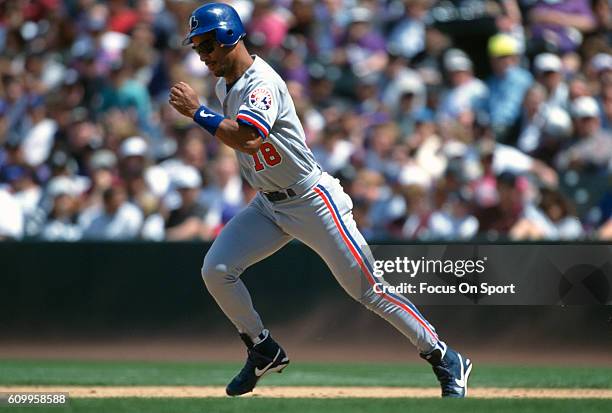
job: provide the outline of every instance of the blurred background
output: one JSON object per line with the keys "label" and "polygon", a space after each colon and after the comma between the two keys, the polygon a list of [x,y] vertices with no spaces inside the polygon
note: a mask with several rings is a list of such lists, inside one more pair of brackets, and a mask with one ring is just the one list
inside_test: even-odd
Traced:
{"label": "blurred background", "polygon": [[[0,298],[0,357],[149,357],[185,357],[235,358],[243,355],[233,330],[206,292],[198,273],[204,251],[227,222],[255,195],[241,178],[234,154],[193,122],[176,113],[167,103],[170,86],[185,80],[199,92],[202,102],[220,112],[214,92],[215,79],[189,47],[180,47],[191,11],[203,2],[171,0],[0,0],[0,241]],[[369,241],[404,242],[475,240],[480,242],[535,240],[612,240],[612,18],[609,0],[231,0],[247,27],[249,49],[269,62],[287,82],[310,147],[325,170],[339,178],[354,202],[354,218]],[[283,343],[290,342],[292,353],[312,358],[401,359],[414,353],[406,341],[377,317],[361,309],[340,290],[321,260],[301,244],[291,244],[274,256],[246,272],[245,279],[262,314]],[[611,363],[612,316],[606,307],[435,307],[422,310],[444,336],[498,360],[503,347],[536,361],[562,347],[562,362],[583,357]]]}
{"label": "blurred background", "polygon": [[[248,49],[267,60],[286,80],[306,132],[306,138],[321,165],[340,180],[355,202],[354,216],[366,238],[406,240],[526,239],[569,240],[612,239],[612,122],[611,10],[609,0],[326,0],[231,1],[247,27]],[[255,193],[241,178],[234,154],[193,122],[177,114],[167,103],[169,87],[178,80],[188,82],[200,93],[202,102],[220,111],[214,92],[215,79],[189,47],[180,47],[190,12],[203,2],[168,0],[5,0],[0,5],[0,239],[62,241],[95,240],[212,240]]]}

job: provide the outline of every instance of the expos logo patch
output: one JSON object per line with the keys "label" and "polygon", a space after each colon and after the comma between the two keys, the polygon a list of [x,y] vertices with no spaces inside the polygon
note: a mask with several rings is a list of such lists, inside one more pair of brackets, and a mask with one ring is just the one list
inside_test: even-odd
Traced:
{"label": "expos logo patch", "polygon": [[261,110],[268,110],[272,105],[272,97],[271,93],[268,89],[264,88],[258,88],[250,93],[249,97],[249,101],[250,105]]}

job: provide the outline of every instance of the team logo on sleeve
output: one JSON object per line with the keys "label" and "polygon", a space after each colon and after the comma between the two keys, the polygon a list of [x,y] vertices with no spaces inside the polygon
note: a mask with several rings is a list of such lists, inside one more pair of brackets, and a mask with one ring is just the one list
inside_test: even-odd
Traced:
{"label": "team logo on sleeve", "polygon": [[258,109],[263,110],[268,110],[272,105],[272,97],[271,93],[268,89],[264,88],[258,88],[250,93],[249,97],[249,101],[250,105]]}

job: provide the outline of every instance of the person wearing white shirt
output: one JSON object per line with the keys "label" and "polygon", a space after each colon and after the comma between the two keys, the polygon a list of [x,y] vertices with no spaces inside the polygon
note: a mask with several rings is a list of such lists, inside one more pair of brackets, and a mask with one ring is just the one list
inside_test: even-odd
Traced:
{"label": "person wearing white shirt", "polygon": [[138,238],[143,221],[143,214],[136,206],[126,201],[127,197],[125,188],[121,186],[113,186],[105,191],[103,195],[103,205],[99,206],[94,206],[83,212],[79,219],[79,223],[83,229],[83,239],[108,240],[126,240]]}
{"label": "person wearing white shirt", "polygon": [[223,225],[245,205],[245,201],[242,189],[243,184],[240,174],[238,162],[233,154],[223,149],[215,161],[212,169],[213,175],[211,184],[206,187],[199,198],[200,203],[207,208],[207,212],[204,218],[206,225],[210,228],[219,228]]}
{"label": "person wearing white shirt", "polygon": [[334,175],[348,164],[351,156],[355,150],[354,146],[350,141],[343,139],[344,135],[341,126],[337,124],[332,124],[327,126],[323,134],[321,142],[317,145],[313,146],[312,150],[315,158],[322,167],[331,174]]}
{"label": "person wearing white shirt", "polygon": [[444,240],[469,239],[475,236],[479,228],[479,220],[469,213],[469,206],[467,200],[461,194],[449,194],[449,202],[443,209],[433,212],[429,219],[427,235],[429,239],[442,239]]}
{"label": "person wearing white shirt", "polygon": [[0,241],[5,240],[18,240],[22,238],[24,231],[23,213],[19,204],[8,191],[0,187],[0,211],[3,211],[0,215]]}
{"label": "person wearing white shirt", "polygon": [[448,74],[451,87],[443,97],[438,111],[438,115],[442,120],[453,119],[458,119],[460,115],[467,111],[474,112],[483,107],[488,94],[487,85],[473,75],[473,66],[472,62],[464,52],[458,49],[451,49],[444,54],[444,66]]}

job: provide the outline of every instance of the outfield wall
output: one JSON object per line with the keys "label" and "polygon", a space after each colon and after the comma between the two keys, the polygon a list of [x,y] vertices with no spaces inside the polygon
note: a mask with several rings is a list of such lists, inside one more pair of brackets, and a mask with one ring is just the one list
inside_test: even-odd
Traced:
{"label": "outfield wall", "polygon": [[[219,329],[227,330],[228,324],[204,286],[200,274],[201,261],[210,244],[198,243],[0,243],[0,323],[3,337],[60,333],[84,335],[126,332],[132,334],[149,333],[196,332],[205,326],[208,331]],[[305,246],[296,242],[288,245],[276,254],[247,270],[243,277],[253,296],[256,306],[269,325],[290,325],[307,319],[319,329],[348,330],[367,328],[369,334],[375,334],[377,329],[388,332],[389,326],[373,320],[374,315],[360,309],[339,287],[320,258]],[[587,336],[589,343],[612,343],[612,307],[425,306],[422,311],[436,325],[443,325],[445,333],[469,337],[473,341],[483,338],[507,337],[510,332],[529,331],[529,339],[581,343]]]}

